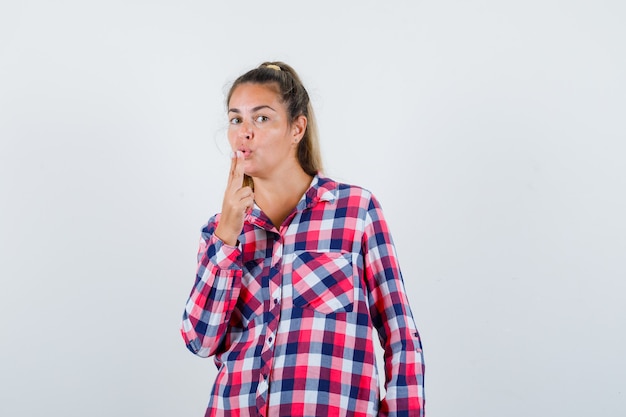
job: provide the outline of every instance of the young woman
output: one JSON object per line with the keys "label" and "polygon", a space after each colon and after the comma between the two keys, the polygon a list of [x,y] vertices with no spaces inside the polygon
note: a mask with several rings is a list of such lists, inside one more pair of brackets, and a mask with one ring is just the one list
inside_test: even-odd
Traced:
{"label": "young woman", "polygon": [[[241,76],[233,84],[227,98],[229,124],[228,139],[234,153],[221,213],[214,216],[202,230],[196,279],[183,315],[182,334],[189,350],[202,357],[214,356],[218,372],[205,416],[417,416],[424,417],[423,362],[421,345],[406,295],[393,243],[377,199],[368,191],[323,177],[313,114],[307,93],[294,69],[281,62],[267,62]],[[386,397],[380,400],[374,342],[374,328],[385,351]]]}

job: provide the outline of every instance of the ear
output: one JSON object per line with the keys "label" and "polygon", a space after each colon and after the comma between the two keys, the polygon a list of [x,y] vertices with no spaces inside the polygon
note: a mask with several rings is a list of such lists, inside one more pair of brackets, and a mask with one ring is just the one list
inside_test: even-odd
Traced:
{"label": "ear", "polygon": [[306,130],[307,124],[307,118],[303,115],[301,115],[296,118],[292,124],[292,137],[295,144],[297,144],[302,138]]}

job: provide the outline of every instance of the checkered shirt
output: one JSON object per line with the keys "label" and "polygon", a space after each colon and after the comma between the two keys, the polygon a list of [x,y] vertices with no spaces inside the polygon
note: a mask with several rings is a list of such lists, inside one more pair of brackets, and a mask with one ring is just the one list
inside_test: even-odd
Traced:
{"label": "checkered shirt", "polygon": [[[213,356],[218,372],[205,416],[317,417],[424,416],[423,359],[420,339],[412,316],[398,264],[396,252],[379,204],[371,193],[358,187],[338,183],[317,175],[311,186],[278,230],[256,205],[247,217],[237,246],[226,245],[214,235],[220,214],[214,216],[202,230],[196,279],[184,312],[181,332],[189,350],[201,357]],[[386,396],[381,401],[373,333],[375,328],[384,351]]]}

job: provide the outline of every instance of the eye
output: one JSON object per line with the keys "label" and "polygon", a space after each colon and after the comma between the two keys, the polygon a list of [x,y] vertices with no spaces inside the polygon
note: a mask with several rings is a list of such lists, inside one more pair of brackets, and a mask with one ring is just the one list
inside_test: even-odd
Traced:
{"label": "eye", "polygon": [[256,122],[261,123],[268,121],[270,119],[266,116],[257,116],[255,120]]}
{"label": "eye", "polygon": [[235,117],[231,118],[229,122],[234,125],[239,124],[241,123],[241,119],[238,117]]}

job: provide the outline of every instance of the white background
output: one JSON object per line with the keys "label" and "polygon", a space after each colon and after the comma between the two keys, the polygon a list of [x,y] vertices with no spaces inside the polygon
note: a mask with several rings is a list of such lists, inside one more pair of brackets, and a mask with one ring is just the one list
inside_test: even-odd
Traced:
{"label": "white background", "polygon": [[301,3],[286,1],[1,1],[0,13],[0,416],[202,416],[213,380],[214,364],[188,353],[178,332],[180,317],[193,281],[200,226],[220,207],[228,163],[225,135],[224,92],[236,76],[266,60],[284,60],[300,72],[317,109],[327,175],[371,189],[382,203],[394,235],[410,299],[424,342],[428,417],[626,416],[626,265],[626,142],[626,7],[623,1],[322,1]]}

